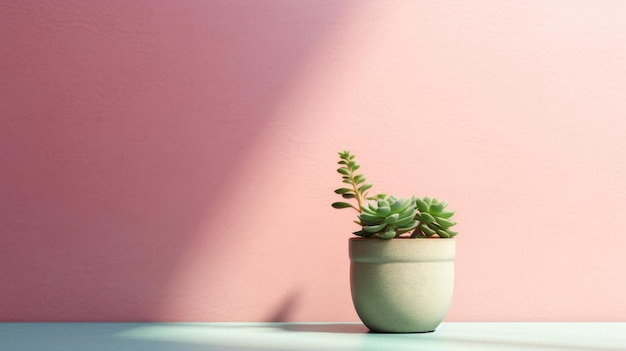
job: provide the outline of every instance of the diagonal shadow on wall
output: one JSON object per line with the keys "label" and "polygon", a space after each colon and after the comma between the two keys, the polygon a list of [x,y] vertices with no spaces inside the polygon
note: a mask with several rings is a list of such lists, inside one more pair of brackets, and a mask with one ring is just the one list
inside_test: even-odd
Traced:
{"label": "diagonal shadow on wall", "polygon": [[[31,1],[0,3],[0,66],[4,72],[0,92],[0,278],[0,321],[147,321],[157,319],[162,301],[176,297],[166,296],[178,263],[192,243],[199,223],[220,203],[222,194],[237,170],[237,162],[255,147],[255,140],[274,117],[273,110],[291,86],[294,75],[347,11],[349,2],[313,1],[111,1],[55,3]],[[277,311],[273,319],[282,319],[287,311]]]}

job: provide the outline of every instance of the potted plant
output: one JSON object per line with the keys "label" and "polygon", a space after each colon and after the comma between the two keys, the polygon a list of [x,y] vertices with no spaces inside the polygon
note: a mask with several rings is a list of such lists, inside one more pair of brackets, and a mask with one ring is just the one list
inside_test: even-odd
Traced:
{"label": "potted plant", "polygon": [[351,202],[334,202],[331,207],[341,209],[346,207],[357,211],[357,218],[354,222],[361,228],[353,234],[358,236],[349,240],[350,276],[352,300],[358,316],[371,331],[401,333],[434,331],[443,320],[451,303],[454,279],[455,233],[450,228],[457,224],[451,219],[455,212],[446,209],[447,203],[428,197],[421,198],[417,197],[404,198],[380,194],[368,196],[372,185],[366,182],[364,175],[356,172],[361,166],[355,162],[355,156],[348,151],[339,152],[340,158],[338,172],[346,186],[334,191]]}

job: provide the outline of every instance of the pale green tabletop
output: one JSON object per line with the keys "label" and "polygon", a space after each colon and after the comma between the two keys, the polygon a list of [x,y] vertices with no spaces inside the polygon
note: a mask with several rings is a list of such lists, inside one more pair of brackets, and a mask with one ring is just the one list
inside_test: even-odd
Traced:
{"label": "pale green tabletop", "polygon": [[155,351],[166,350],[228,350],[232,351],[279,350],[460,350],[467,351],[482,350],[626,350],[626,323],[443,323],[435,333],[415,334],[378,334],[368,333],[366,327],[356,323],[0,323],[0,351],[39,350],[100,350],[104,351],[147,350]]}

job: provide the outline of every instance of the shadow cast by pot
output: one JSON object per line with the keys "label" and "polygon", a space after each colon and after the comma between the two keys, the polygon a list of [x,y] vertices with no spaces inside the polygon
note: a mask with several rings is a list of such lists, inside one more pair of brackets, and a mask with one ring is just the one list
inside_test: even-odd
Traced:
{"label": "shadow cast by pot", "polygon": [[358,323],[287,323],[281,323],[278,327],[285,331],[300,332],[323,333],[331,333],[354,334],[374,334],[362,324]]}
{"label": "shadow cast by pot", "polygon": [[297,308],[298,302],[300,298],[300,293],[297,291],[292,291],[281,301],[279,306],[273,311],[269,317],[265,319],[267,322],[274,323],[283,323],[289,321],[291,316]]}

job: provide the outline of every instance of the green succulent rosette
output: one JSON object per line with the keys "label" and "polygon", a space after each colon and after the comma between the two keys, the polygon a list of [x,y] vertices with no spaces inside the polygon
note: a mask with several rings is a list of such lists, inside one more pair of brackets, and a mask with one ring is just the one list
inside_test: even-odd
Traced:
{"label": "green succulent rosette", "polygon": [[404,233],[414,230],[417,226],[418,222],[415,218],[418,212],[414,198],[396,198],[392,196],[388,198],[382,194],[365,205],[360,206],[362,211],[359,215],[359,223],[363,228],[359,231],[353,233],[356,235],[369,238],[376,237],[383,239],[391,239],[399,236]]}
{"label": "green succulent rosette", "polygon": [[422,199],[415,197],[415,203],[418,211],[414,219],[418,221],[418,224],[415,231],[412,235],[412,237],[430,237],[437,235],[442,238],[451,238],[459,234],[449,229],[457,224],[451,218],[455,212],[453,211],[446,210],[447,204],[446,202],[441,202],[436,199],[426,197]]}

